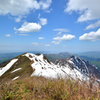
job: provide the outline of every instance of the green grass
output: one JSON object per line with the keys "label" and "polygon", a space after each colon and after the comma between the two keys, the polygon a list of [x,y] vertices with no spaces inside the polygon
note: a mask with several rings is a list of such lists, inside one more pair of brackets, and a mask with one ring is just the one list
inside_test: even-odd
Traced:
{"label": "green grass", "polygon": [[91,63],[98,67],[99,71],[100,69],[100,61],[92,61]]}

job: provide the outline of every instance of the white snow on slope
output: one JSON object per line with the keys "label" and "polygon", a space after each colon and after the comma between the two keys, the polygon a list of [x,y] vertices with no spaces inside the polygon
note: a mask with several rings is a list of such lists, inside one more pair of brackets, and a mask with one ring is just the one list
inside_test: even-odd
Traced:
{"label": "white snow on slope", "polygon": [[16,69],[10,73],[13,73],[17,71],[22,69],[23,68],[20,68]]}
{"label": "white snow on slope", "polygon": [[57,78],[59,76],[63,78],[65,78],[69,76],[73,78],[74,79],[78,79],[79,78],[81,80],[85,79],[87,77],[84,77],[84,75],[80,73],[80,72],[75,69],[72,70],[68,65],[64,66],[54,65],[54,64],[50,62],[49,64],[47,61],[48,60],[43,59],[43,55],[42,54],[38,56],[31,53],[27,53],[23,55],[27,57],[28,57],[28,58],[35,63],[31,64],[32,68],[35,70],[32,74],[31,76],[42,76],[48,78]]}
{"label": "white snow on slope", "polygon": [[0,76],[1,76],[8,70],[9,70],[14,63],[17,62],[18,59],[14,59],[10,61],[6,66],[1,69],[3,70],[0,70]]}
{"label": "white snow on slope", "polygon": [[19,78],[19,76],[18,76],[14,78],[11,80],[13,81]]}

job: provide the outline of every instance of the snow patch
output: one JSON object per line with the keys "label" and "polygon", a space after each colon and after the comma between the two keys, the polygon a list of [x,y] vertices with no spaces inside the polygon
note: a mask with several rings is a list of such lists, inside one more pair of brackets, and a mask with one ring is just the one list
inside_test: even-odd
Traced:
{"label": "snow patch", "polygon": [[16,69],[10,73],[13,73],[17,71],[22,69],[23,68],[20,68]]}
{"label": "snow patch", "polygon": [[18,59],[14,59],[12,60],[4,67],[0,70],[0,76],[2,76],[6,71],[10,69],[15,62],[17,62]]}
{"label": "snow patch", "polygon": [[71,60],[67,61],[72,64],[74,64]]}
{"label": "snow patch", "polygon": [[19,78],[19,76],[18,76],[14,78],[11,80],[13,81]]}

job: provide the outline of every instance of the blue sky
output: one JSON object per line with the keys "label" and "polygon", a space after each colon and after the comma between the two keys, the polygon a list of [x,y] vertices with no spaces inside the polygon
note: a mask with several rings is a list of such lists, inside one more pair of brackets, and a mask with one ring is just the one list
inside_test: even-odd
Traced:
{"label": "blue sky", "polygon": [[0,53],[7,52],[19,52],[36,51],[40,51],[52,53],[65,51],[73,53],[79,52],[94,51],[100,51],[100,10],[99,12],[100,7],[100,5],[99,7],[100,1],[98,0],[0,0]]}

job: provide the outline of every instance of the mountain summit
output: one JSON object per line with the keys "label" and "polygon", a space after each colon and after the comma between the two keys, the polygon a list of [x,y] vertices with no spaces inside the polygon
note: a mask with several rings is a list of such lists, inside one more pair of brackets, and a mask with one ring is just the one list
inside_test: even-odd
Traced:
{"label": "mountain summit", "polygon": [[94,65],[89,62],[89,61],[82,59],[81,58],[74,55],[68,58],[58,59],[57,58],[54,62],[54,63],[59,65],[62,66],[70,66],[70,68],[75,69],[81,73],[82,74],[89,77],[95,77],[100,79],[100,70]]}
{"label": "mountain summit", "polygon": [[47,78],[55,78],[59,77],[66,78],[78,79],[82,80],[84,79],[88,79],[88,77],[90,73],[99,76],[100,74],[99,70],[95,66],[90,64],[89,62],[75,56],[71,56],[70,58],[58,59],[55,60],[55,64],[49,61],[46,57],[47,56],[45,56],[41,54],[35,54],[37,55],[30,53],[25,53],[1,65],[0,66],[0,81],[3,80],[1,81],[9,80],[22,79],[29,76],[33,77],[34,76],[41,76]]}

